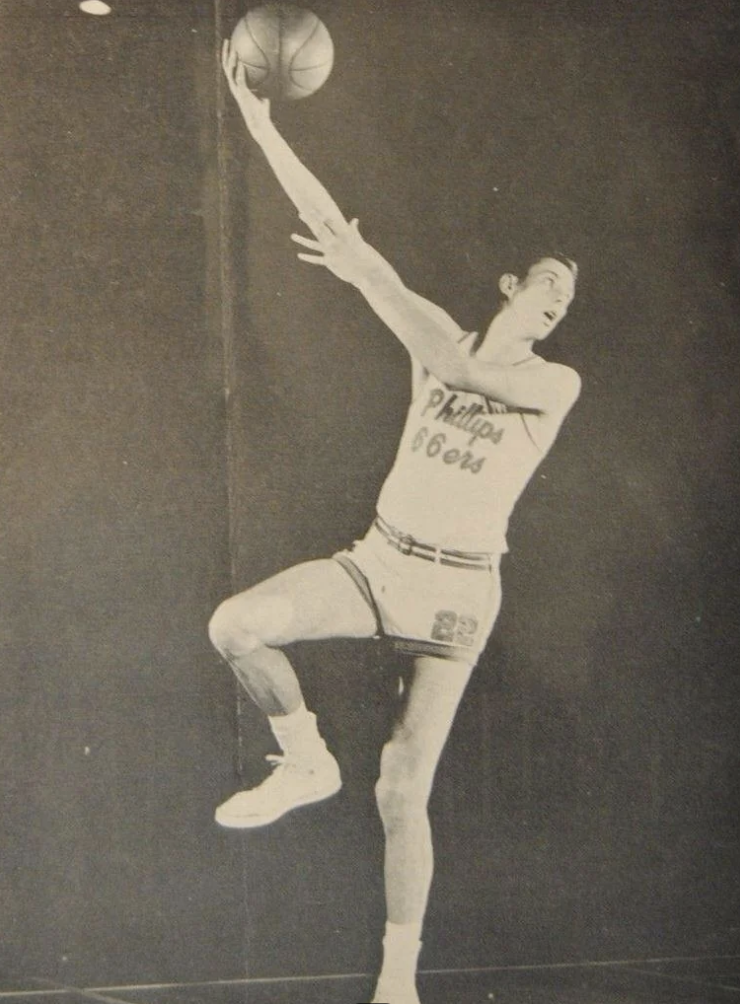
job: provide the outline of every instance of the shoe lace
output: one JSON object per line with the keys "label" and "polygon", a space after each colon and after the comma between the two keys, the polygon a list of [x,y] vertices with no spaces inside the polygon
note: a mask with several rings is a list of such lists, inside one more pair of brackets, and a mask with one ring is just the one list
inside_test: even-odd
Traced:
{"label": "shoe lace", "polygon": [[311,769],[309,762],[306,762],[305,758],[287,753],[279,754],[268,754],[265,758],[272,768],[272,773],[268,779],[273,777],[278,776],[286,771],[297,771],[300,773]]}
{"label": "shoe lace", "polygon": [[265,758],[273,770],[265,777],[260,786],[262,788],[266,787],[271,788],[276,785],[280,785],[281,781],[285,780],[286,769],[289,769],[292,762],[288,756],[283,754],[269,754]]}
{"label": "shoe lace", "polygon": [[268,754],[265,758],[272,768],[273,773],[269,776],[271,777],[278,773],[282,773],[285,770],[295,769],[300,762],[295,758],[286,753],[281,754]]}

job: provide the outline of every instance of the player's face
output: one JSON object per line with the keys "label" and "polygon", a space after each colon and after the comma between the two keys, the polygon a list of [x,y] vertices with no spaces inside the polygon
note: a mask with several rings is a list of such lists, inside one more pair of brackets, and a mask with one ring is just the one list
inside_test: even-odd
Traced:
{"label": "player's face", "polygon": [[525,279],[517,282],[509,297],[509,308],[521,323],[523,334],[541,341],[550,334],[565,315],[575,295],[575,278],[572,271],[563,263],[553,258],[544,258],[532,265]]}

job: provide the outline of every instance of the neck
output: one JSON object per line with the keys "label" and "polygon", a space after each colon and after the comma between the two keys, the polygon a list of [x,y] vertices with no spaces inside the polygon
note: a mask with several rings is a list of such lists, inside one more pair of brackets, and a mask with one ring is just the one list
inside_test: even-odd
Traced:
{"label": "neck", "polygon": [[477,355],[480,359],[500,365],[512,365],[521,362],[533,354],[534,337],[524,335],[516,318],[504,308],[492,319],[486,332],[485,337]]}

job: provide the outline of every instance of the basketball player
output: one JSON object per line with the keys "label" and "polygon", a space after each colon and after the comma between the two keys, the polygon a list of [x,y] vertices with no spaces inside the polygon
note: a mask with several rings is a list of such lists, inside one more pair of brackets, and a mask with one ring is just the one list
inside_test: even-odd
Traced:
{"label": "basketball player", "polygon": [[427,805],[437,765],[462,694],[494,623],[500,604],[499,562],[506,545],[507,520],[515,502],[552,443],[581,386],[574,370],[544,361],[533,350],[562,320],[575,294],[575,263],[549,256],[535,261],[524,276],[504,275],[498,282],[504,303],[482,336],[463,332],[445,312],[407,289],[391,266],[361,238],[356,221],[347,222],[331,197],[296,157],[271,122],[268,101],[258,99],[246,86],[244,70],[226,43],[222,66],[248,129],[314,236],[293,235],[302,261],[324,267],[355,288],[411,354],[414,392],[397,457],[378,499],[376,519],[365,538],[331,558],[300,564],[222,603],[210,623],[210,637],[269,722],[282,752],[271,775],[255,789],[237,793],[217,809],[216,819],[222,826],[245,829],[269,824],[296,807],[328,798],[341,788],[340,768],[321,738],[314,715],[306,709],[298,680],[281,647],[299,640],[385,635],[415,662],[400,719],[382,753],[377,798],[386,838],[385,871],[387,914],[383,961],[373,1000],[385,1004],[420,1004],[415,979],[421,932],[434,866]]}

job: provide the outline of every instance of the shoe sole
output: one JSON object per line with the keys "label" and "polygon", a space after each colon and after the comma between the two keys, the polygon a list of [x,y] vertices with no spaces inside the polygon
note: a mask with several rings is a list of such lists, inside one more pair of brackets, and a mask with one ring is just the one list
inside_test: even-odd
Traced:
{"label": "shoe sole", "polygon": [[222,827],[232,829],[251,829],[260,828],[271,824],[294,810],[327,800],[335,795],[341,790],[342,784],[341,779],[334,788],[323,793],[304,798],[268,816],[252,817],[226,816],[217,809],[215,815],[215,821]]}

